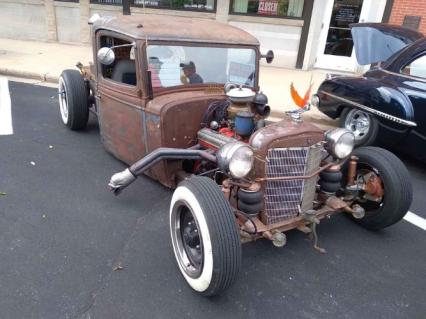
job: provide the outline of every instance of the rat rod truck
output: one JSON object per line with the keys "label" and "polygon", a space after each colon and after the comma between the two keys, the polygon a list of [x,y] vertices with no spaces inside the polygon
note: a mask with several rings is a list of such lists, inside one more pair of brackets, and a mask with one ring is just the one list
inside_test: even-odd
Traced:
{"label": "rat rod truck", "polygon": [[94,63],[87,67],[77,63],[78,70],[64,70],[59,79],[59,100],[62,122],[72,130],[85,129],[90,111],[97,116],[102,141],[106,149],[130,167],[112,176],[108,186],[116,195],[134,181],[139,175],[144,174],[175,190],[172,197],[169,214],[171,240],[178,267],[188,284],[196,291],[205,296],[215,295],[229,287],[236,277],[241,265],[241,244],[263,238],[280,248],[286,244],[285,231],[296,229],[310,235],[317,250],[324,252],[317,244],[316,226],[324,218],[338,212],[347,214],[362,226],[374,230],[385,228],[401,220],[409,208],[412,198],[412,188],[407,170],[398,158],[386,150],[374,147],[364,147],[354,150],[354,135],[342,127],[325,132],[301,119],[301,114],[307,107],[288,113],[281,121],[273,123],[266,120],[270,111],[267,98],[259,89],[259,60],[264,58],[271,63],[274,53],[261,54],[258,40],[240,29],[210,20],[147,15],[91,19]]}

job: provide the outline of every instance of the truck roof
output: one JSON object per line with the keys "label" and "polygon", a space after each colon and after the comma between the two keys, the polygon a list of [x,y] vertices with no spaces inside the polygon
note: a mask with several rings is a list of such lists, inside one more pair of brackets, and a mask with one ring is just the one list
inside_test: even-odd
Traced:
{"label": "truck roof", "polygon": [[95,31],[102,29],[115,31],[129,36],[136,39],[175,41],[202,42],[207,43],[230,44],[260,45],[258,40],[249,33],[238,28],[225,23],[218,22],[214,20],[206,19],[183,17],[172,17],[154,14],[147,14],[143,15],[138,15],[114,17],[104,17],[96,21],[93,26]]}

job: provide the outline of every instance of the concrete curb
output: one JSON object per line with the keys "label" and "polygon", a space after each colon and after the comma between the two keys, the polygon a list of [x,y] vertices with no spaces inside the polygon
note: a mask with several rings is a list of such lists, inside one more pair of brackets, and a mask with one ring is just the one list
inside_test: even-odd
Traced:
{"label": "concrete curb", "polygon": [[39,80],[42,82],[57,83],[60,76],[56,75],[52,75],[48,73],[43,74],[35,72],[20,70],[8,68],[1,68],[0,66],[0,75],[11,76],[25,78],[37,80]]}

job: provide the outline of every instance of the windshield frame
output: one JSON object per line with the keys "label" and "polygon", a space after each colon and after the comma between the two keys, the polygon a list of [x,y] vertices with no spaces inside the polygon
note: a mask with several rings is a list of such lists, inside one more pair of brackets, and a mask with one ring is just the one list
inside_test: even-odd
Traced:
{"label": "windshield frame", "polygon": [[[148,46],[153,45],[176,46],[198,47],[215,48],[222,48],[251,49],[255,51],[255,77],[253,86],[243,85],[245,87],[253,89],[257,91],[259,88],[259,68],[260,50],[259,46],[254,45],[232,44],[226,44],[206,42],[182,41],[170,41],[148,40],[143,42],[142,49],[142,65],[144,71],[142,77],[146,78],[146,90],[149,91],[148,76],[147,77],[148,65]],[[207,88],[223,88],[225,83],[201,83],[203,84],[180,85],[157,88],[153,92],[153,96],[157,96],[172,91],[182,91],[203,90]]]}

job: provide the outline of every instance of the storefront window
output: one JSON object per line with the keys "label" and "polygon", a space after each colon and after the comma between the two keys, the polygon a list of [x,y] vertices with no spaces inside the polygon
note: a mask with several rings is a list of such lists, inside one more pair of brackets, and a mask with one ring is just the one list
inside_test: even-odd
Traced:
{"label": "storefront window", "polygon": [[363,1],[364,0],[335,0],[334,3],[327,38],[326,46],[324,52],[324,54],[350,57],[352,55],[353,43],[352,37],[350,29],[350,24],[359,22]]}
{"label": "storefront window", "polygon": [[233,0],[232,7],[232,13],[237,14],[254,15],[261,16],[284,17],[292,17],[301,18],[303,11],[304,0]]}
{"label": "storefront window", "polygon": [[211,11],[215,11],[215,0],[134,0],[134,5],[140,7],[144,6],[150,8],[172,9],[181,10],[188,10]]}

